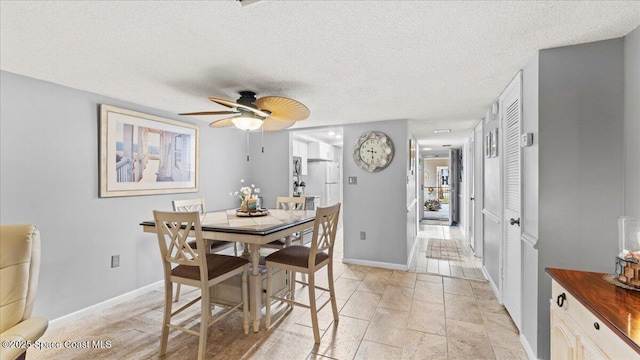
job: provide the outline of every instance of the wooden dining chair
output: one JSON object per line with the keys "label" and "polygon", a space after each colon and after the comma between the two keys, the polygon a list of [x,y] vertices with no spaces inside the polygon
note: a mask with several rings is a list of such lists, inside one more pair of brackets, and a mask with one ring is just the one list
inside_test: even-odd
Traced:
{"label": "wooden dining chair", "polygon": [[[278,196],[276,200],[276,209],[289,210],[304,210],[306,202],[306,196],[292,197]],[[286,239],[278,239],[262,246],[263,248],[267,248],[282,249],[286,246]],[[298,242],[303,246],[303,234],[299,233],[298,235],[293,235],[291,238],[291,242]]]}
{"label": "wooden dining chair", "polygon": [[[176,200],[172,201],[172,207],[175,212],[185,212],[194,211],[203,216],[206,212],[204,198],[195,198],[197,199]],[[207,242],[210,244],[210,252],[213,253],[219,252],[232,246],[234,247],[234,255],[238,256],[237,242],[231,242],[215,240],[211,240]],[[181,284],[176,284],[175,302],[179,301],[181,290]],[[190,246],[195,249],[197,245],[195,241],[191,241]]]}
{"label": "wooden dining chair", "polygon": [[[310,309],[313,330],[315,343],[320,343],[320,338],[317,313],[330,302],[332,306],[334,321],[339,321],[335,295],[335,289],[333,277],[333,250],[335,242],[341,203],[330,206],[317,208],[313,234],[310,247],[293,245],[268,255],[265,259],[267,269],[266,310],[265,326],[268,330],[271,325],[271,299],[284,302],[292,306],[300,306]],[[291,271],[294,279],[296,271],[308,275],[308,281],[307,285],[309,293],[309,304],[305,304],[295,301],[294,292],[290,289],[285,289],[276,294],[272,294],[271,281],[272,273],[274,268]],[[323,267],[327,267],[329,288],[325,288],[315,285],[315,273]],[[320,306],[316,305],[316,288],[330,293],[329,299]],[[290,290],[289,299],[285,298],[283,293]],[[279,320],[285,316],[284,314]]]}
{"label": "wooden dining chair", "polygon": [[[164,272],[165,294],[165,301],[160,350],[160,357],[166,354],[169,330],[177,329],[187,333],[199,336],[198,359],[205,359],[208,327],[214,324],[242,305],[243,315],[243,328],[245,335],[249,332],[247,277],[249,260],[245,258],[227,255],[207,253],[203,240],[199,212],[169,212],[153,211]],[[241,292],[241,302],[231,307],[213,319],[210,311],[210,287],[238,274],[241,274],[242,281]],[[201,302],[201,309],[200,330],[196,331],[172,323],[170,318],[198,302]],[[173,283],[183,284],[200,288],[201,295],[175,311],[172,308],[172,295]],[[196,248],[192,248],[187,240],[189,236],[195,236]]]}

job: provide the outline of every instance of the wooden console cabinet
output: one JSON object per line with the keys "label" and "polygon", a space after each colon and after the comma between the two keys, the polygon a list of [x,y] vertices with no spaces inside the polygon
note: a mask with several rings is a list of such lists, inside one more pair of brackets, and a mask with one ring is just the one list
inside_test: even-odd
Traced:
{"label": "wooden console cabinet", "polygon": [[616,287],[602,279],[605,274],[561,269],[547,268],[547,272],[552,276],[552,298],[550,302],[550,315],[551,359],[561,360],[570,359],[640,359],[640,293]]}

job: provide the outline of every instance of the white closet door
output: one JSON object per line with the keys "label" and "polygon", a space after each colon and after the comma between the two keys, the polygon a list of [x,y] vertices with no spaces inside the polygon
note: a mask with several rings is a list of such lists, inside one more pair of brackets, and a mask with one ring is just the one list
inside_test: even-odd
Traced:
{"label": "white closet door", "polygon": [[502,132],[501,138],[503,143],[502,147],[504,196],[504,209],[503,222],[504,226],[503,267],[503,303],[513,319],[517,327],[521,329],[522,322],[521,309],[522,270],[521,249],[521,229],[520,225],[521,203],[521,153],[520,142],[522,110],[521,97],[521,73],[519,73],[500,97],[501,120]]}

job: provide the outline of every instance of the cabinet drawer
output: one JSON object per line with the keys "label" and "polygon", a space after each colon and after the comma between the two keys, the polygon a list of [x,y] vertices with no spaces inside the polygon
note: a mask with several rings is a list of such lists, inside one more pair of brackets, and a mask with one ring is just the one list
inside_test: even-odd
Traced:
{"label": "cabinet drawer", "polygon": [[[640,354],[637,353],[609,328],[604,322],[600,320],[559,284],[553,280],[552,285],[552,290],[551,309],[557,313],[565,316],[571,320],[569,323],[575,326],[579,337],[586,337],[581,342],[589,345],[583,350],[589,350],[589,353],[599,352],[610,359],[640,359]],[[579,352],[587,355],[583,351]]]}

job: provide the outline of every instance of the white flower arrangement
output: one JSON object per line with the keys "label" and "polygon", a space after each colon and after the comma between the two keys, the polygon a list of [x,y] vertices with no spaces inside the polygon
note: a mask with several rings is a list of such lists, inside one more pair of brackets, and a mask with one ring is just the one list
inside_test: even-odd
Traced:
{"label": "white flower arrangement", "polygon": [[239,191],[233,192],[229,192],[230,196],[237,196],[243,201],[247,200],[248,199],[257,199],[260,192],[260,189],[255,186],[255,184],[251,184],[250,186],[244,186],[244,179],[241,179],[241,183],[242,185]]}

